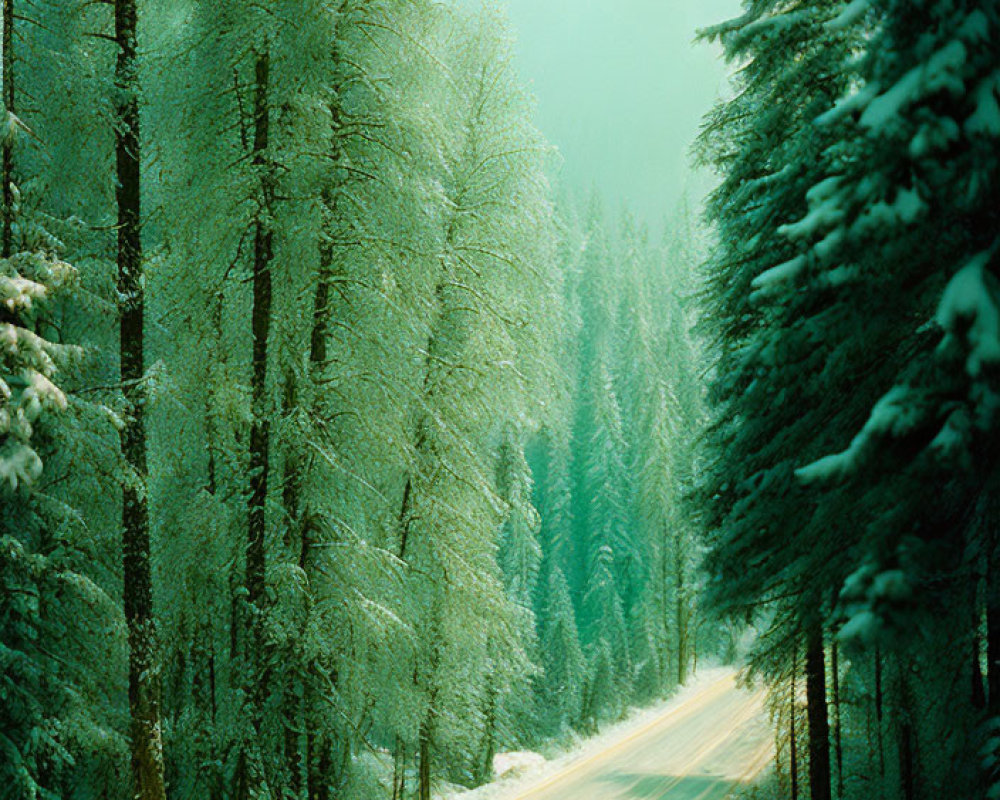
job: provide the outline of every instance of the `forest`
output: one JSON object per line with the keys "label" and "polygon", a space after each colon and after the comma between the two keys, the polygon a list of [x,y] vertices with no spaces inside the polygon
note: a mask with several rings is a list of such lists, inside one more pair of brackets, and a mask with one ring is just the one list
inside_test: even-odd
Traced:
{"label": "forest", "polygon": [[662,208],[663,226],[562,178],[564,158],[535,122],[537,102],[518,64],[517,33],[502,7],[431,0],[3,0],[0,175],[0,800],[432,800],[493,781],[496,755],[514,751],[563,752],[686,685],[702,664],[735,664],[744,684],[765,689],[773,761],[732,795],[751,800],[989,800],[1000,790],[1000,0],[742,0],[741,14],[698,31],[695,47],[715,48],[730,75],[687,155],[716,179],[706,198]]}

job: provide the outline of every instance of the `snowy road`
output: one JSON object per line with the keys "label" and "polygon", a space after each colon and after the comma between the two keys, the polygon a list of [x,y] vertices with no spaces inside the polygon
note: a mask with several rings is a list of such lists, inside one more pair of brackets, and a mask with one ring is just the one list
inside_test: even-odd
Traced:
{"label": "snowy road", "polygon": [[771,760],[772,748],[762,693],[748,693],[736,687],[734,674],[726,673],[647,724],[597,752],[570,764],[564,769],[533,786],[523,788],[509,796],[509,800],[724,800],[736,786],[758,774]]}

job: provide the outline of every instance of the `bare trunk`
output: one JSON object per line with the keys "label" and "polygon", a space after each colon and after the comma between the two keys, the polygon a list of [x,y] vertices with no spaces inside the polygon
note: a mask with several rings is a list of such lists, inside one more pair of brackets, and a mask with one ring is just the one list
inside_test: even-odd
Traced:
{"label": "bare trunk", "polygon": [[678,684],[685,684],[687,677],[688,656],[687,627],[684,604],[684,585],[683,556],[680,538],[678,534],[673,541],[674,554],[675,623],[676,629],[677,669],[677,678]]}
{"label": "bare trunk", "polygon": [[[2,216],[2,246],[1,256],[6,259],[12,255],[13,247],[13,217],[14,213],[13,180],[13,136],[11,131],[3,138],[2,151]],[[15,81],[13,39],[15,11],[14,0],[3,0],[3,27],[2,36],[3,58],[3,81],[2,92],[4,105],[8,117],[15,115]],[[7,125],[11,125],[8,118]]]}
{"label": "bare trunk", "polygon": [[662,624],[661,641],[662,679],[664,683],[668,682],[671,669],[669,664],[670,656],[670,645],[671,609],[669,599],[669,538],[670,530],[669,525],[664,524],[660,546],[660,564],[658,580],[660,586],[661,600]]}
{"label": "bare trunk", "polygon": [[[290,550],[297,549],[301,555],[301,533],[300,502],[302,486],[302,460],[297,449],[290,446],[284,454],[282,497],[282,503],[285,514],[285,524],[284,545]],[[287,370],[285,375],[282,411],[286,419],[295,413],[299,403],[296,376],[292,370]]]}
{"label": "bare trunk", "polygon": [[[269,137],[269,93],[270,65],[269,54],[265,51],[256,55],[255,68],[253,163],[260,173],[261,189],[260,206],[255,224],[252,281],[252,375],[251,379],[252,415],[249,452],[250,488],[245,580],[251,618],[250,623],[247,694],[251,705],[251,722],[258,742],[263,722],[263,708],[267,692],[267,660],[263,627],[266,599],[266,505],[269,475],[270,411],[267,395],[268,373],[268,344],[271,322],[272,286],[271,268],[273,243],[270,218],[274,195],[273,174],[268,159]],[[260,788],[264,777],[254,772],[246,787],[252,792]]]}
{"label": "bare trunk", "polygon": [[844,797],[842,724],[841,701],[839,667],[839,649],[835,641],[831,648],[831,664],[834,719],[834,740],[836,763],[837,793],[838,800]]}
{"label": "bare trunk", "polygon": [[396,743],[396,750],[394,754],[394,762],[393,789],[392,800],[403,800],[406,788],[406,753],[405,744],[401,738],[397,736]]}
{"label": "bare trunk", "polygon": [[899,736],[900,781],[904,800],[915,800],[914,756],[912,728],[908,720],[900,723]]}
{"label": "bare trunk", "polygon": [[310,779],[311,791],[310,800],[331,800],[331,777],[333,766],[333,762],[330,742],[323,737],[319,741],[320,752],[317,761],[318,768]]}
{"label": "bare trunk", "polygon": [[165,790],[161,730],[159,672],[156,630],[152,601],[148,499],[143,486],[147,471],[147,446],[145,425],[143,256],[141,238],[141,175],[136,43],[137,17],[136,0],[114,0],[115,38],[118,48],[115,76],[117,102],[115,112],[118,231],[117,261],[120,304],[120,350],[121,378],[128,414],[120,435],[123,457],[137,476],[123,487],[123,568],[124,610],[128,631],[129,655],[129,693],[132,796],[138,800],[165,800]]}
{"label": "bare trunk", "polygon": [[883,668],[880,650],[876,647],[875,654],[875,695],[876,729],[877,745],[880,775],[884,777],[885,773],[885,759],[883,725],[884,708],[883,703]]}
{"label": "bare trunk", "polygon": [[[998,575],[996,553],[991,551],[987,564],[985,580],[987,631],[986,651],[987,657],[987,710],[990,717],[1000,716],[1000,573]],[[987,533],[990,541],[993,537],[993,531]]]}
{"label": "bare trunk", "polygon": [[904,663],[896,662],[896,686],[897,702],[899,707],[897,728],[899,769],[902,794],[905,800],[916,800],[918,795],[916,737],[913,715],[913,705],[908,678],[905,673],[906,667]]}
{"label": "bare trunk", "polygon": [[429,719],[430,711],[428,711],[428,717],[421,725],[419,736],[418,773],[418,800],[432,800],[431,795],[431,724]]}
{"label": "bare trunk", "polygon": [[250,440],[250,489],[246,576],[248,595],[255,612],[259,614],[264,598],[266,562],[265,540],[266,524],[265,514],[269,472],[269,434],[270,412],[267,399],[268,348],[271,320],[272,288],[271,264],[273,235],[267,217],[273,204],[273,179],[266,173],[269,142],[269,120],[268,97],[270,64],[268,53],[257,54],[255,67],[256,83],[254,110],[254,165],[264,171],[261,178],[261,207],[255,226],[253,273],[252,337],[253,345],[251,390],[253,411]]}
{"label": "bare trunk", "polygon": [[812,626],[807,634],[806,677],[807,708],[809,727],[809,763],[810,791],[812,800],[831,800],[830,750],[829,725],[826,692],[825,657],[822,627],[817,623]]}

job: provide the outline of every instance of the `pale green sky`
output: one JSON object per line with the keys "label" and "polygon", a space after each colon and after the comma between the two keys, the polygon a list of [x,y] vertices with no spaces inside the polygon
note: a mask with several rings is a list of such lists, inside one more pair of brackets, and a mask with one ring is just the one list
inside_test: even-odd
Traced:
{"label": "pale green sky", "polygon": [[538,99],[537,124],[564,155],[566,183],[586,193],[595,182],[613,209],[626,199],[640,217],[657,229],[664,216],[674,208],[686,188],[694,196],[704,191],[708,178],[690,175],[689,148],[698,131],[700,119],[726,87],[726,68],[716,47],[693,42],[696,29],[740,14],[740,0],[499,0],[506,8],[518,38],[520,67]]}

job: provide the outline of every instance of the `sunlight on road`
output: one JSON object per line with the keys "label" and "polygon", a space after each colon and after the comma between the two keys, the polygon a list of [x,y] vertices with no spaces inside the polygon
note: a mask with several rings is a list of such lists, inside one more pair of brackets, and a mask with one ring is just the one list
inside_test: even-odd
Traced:
{"label": "sunlight on road", "polygon": [[722,800],[737,786],[755,777],[771,759],[772,746],[763,708],[763,693],[750,693],[736,687],[735,674],[729,673],[646,725],[600,751],[571,764],[562,771],[510,798],[517,800]]}

